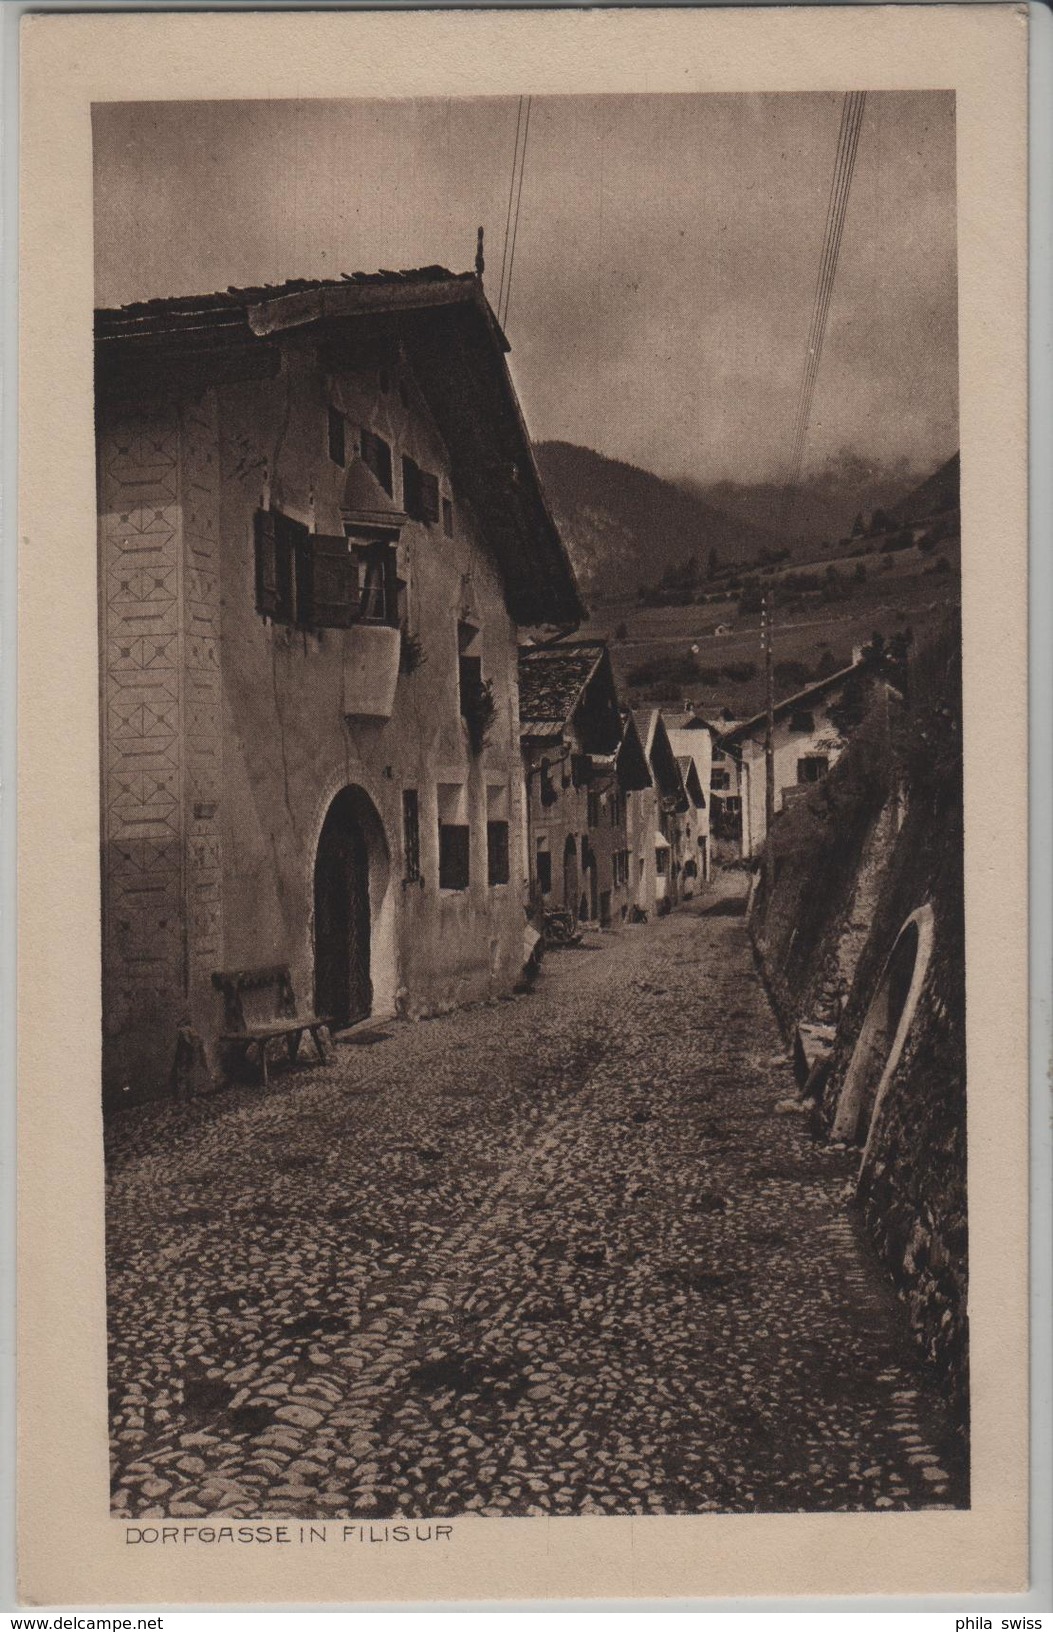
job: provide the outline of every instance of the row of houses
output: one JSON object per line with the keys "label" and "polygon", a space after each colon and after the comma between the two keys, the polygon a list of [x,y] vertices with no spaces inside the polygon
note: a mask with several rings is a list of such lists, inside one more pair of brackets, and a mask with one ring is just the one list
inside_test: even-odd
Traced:
{"label": "row of houses", "polygon": [[575,919],[609,924],[685,893],[708,869],[707,763],[672,735],[656,713],[636,718],[620,709],[606,647],[572,639],[586,615],[570,563],[545,501],[506,360],[508,344],[485,297],[480,274],[426,269],[152,301],[96,314],[101,753],[103,1078],[109,1100],[165,1090],[181,1046],[207,1057],[256,995],[275,1026],[310,1011],[345,1027],[372,1015],[419,1016],[510,991],[521,975],[526,914],[559,906]]}
{"label": "row of houses", "polygon": [[[661,910],[698,890],[718,853],[751,855],[758,841],[754,721],[723,732],[695,715],[624,709],[604,642],[576,638],[587,614],[542,489],[506,360],[508,344],[475,274],[430,268],[152,301],[96,314],[101,754],[103,1077],[108,1100],[164,1090],[181,1046],[208,1057],[257,991],[264,1029],[310,1011],[346,1027],[373,1015],[420,1016],[508,992],[521,977],[527,916],[540,928],[554,911],[602,927]],[[786,715],[792,733],[805,698]]]}
{"label": "row of houses", "polygon": [[522,650],[519,663],[521,728],[527,817],[529,898],[533,913],[560,910],[578,922],[594,922],[603,927],[665,910],[693,894],[710,872],[707,782],[711,735],[704,727],[678,743],[659,709],[636,714],[621,708],[608,649],[603,641],[563,641]]}

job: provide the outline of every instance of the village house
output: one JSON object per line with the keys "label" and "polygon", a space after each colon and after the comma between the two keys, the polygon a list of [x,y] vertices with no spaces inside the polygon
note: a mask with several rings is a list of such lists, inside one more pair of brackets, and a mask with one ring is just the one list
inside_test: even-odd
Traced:
{"label": "village house", "polygon": [[634,905],[647,914],[666,912],[680,899],[684,858],[687,843],[684,819],[692,804],[660,709],[636,712],[632,719],[644,749],[651,774],[651,786],[638,790],[630,800],[629,829]]}
{"label": "village house", "polygon": [[[684,863],[685,881],[685,894],[692,894],[711,877],[711,783],[713,751],[713,728],[696,712],[692,704],[687,704],[683,713],[666,713],[664,717],[671,746],[680,763],[691,805],[689,824],[691,831]],[[693,765],[694,777],[688,774],[685,760]]]}
{"label": "village house", "polygon": [[[847,744],[843,728],[833,717],[851,694],[863,695],[868,668],[860,655],[852,663],[775,704],[773,742],[776,813],[825,777]],[[724,729],[714,749],[711,782],[715,805],[718,790],[728,833],[740,856],[748,859],[758,854],[766,836],[766,713],[761,713]]]}
{"label": "village house", "polygon": [[584,615],[572,570],[542,493],[505,356],[508,347],[476,275],[431,268],[153,302],[96,314],[102,721],[102,858],[105,1082],[109,1096],[164,1089],[179,1036],[212,1046],[228,1024],[220,984],[225,971],[280,970],[282,1013],[312,1011],[342,1028],[370,1016],[423,1014],[508,991],[521,973],[528,865],[516,668],[521,629],[576,626]]}
{"label": "village house", "polygon": [[630,901],[627,802],[633,792],[650,784],[650,773],[637,735],[623,731],[610,656],[604,641],[565,641],[521,649],[519,660],[520,723],[527,816],[531,899],[536,912],[559,907],[577,922],[594,922],[607,927],[626,918]]}

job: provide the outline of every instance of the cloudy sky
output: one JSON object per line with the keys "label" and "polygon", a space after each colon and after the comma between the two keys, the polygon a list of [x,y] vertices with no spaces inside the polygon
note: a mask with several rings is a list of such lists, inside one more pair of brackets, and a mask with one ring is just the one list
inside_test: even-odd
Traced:
{"label": "cloudy sky", "polygon": [[[747,480],[776,477],[787,461],[823,239],[842,105],[840,94],[664,96],[541,98],[532,102],[508,325],[513,372],[534,437],[570,439],[669,476]],[[473,264],[477,224],[486,228],[488,294],[496,306],[519,104],[517,98],[456,101],[110,104],[95,109],[96,293],[99,305],[248,284],[438,263],[463,271]],[[845,448],[870,460],[928,470],[957,447],[957,353],[954,106],[952,93],[875,93],[867,98],[805,462],[814,468]]]}

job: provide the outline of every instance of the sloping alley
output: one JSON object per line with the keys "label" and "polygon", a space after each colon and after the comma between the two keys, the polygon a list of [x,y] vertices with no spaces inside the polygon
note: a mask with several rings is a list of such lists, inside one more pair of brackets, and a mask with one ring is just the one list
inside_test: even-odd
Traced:
{"label": "sloping alley", "polygon": [[855,1235],[845,1196],[853,1161],[812,1141],[801,1119],[784,1108],[795,1092],[786,1053],[753,962],[741,908],[742,875],[732,874],[699,901],[666,918],[599,936],[548,958],[535,993],[420,1023],[379,1025],[336,1047],[331,1065],[183,1105],[167,1103],[114,1116],[109,1131],[109,1274],[115,1511],[126,1516],[332,1517],[897,1509],[962,1503],[967,1486],[947,1451],[940,1405],[919,1371],[900,1306]]}

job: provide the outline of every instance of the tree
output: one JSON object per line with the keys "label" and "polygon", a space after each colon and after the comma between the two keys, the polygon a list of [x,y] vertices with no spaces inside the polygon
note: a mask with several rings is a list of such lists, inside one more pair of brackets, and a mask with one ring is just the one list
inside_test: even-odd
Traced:
{"label": "tree", "polygon": [[861,560],[856,563],[853,576],[855,580],[861,583],[866,582],[867,578],[867,571],[865,563]]}
{"label": "tree", "polygon": [[854,538],[863,536],[865,532],[865,526],[862,512],[859,512],[853,522],[850,535]]}
{"label": "tree", "polygon": [[615,630],[615,639],[618,641],[624,641],[628,639],[628,629],[626,624],[623,620],[617,626]]}
{"label": "tree", "polygon": [[874,512],[870,523],[869,532],[873,536],[891,531],[892,523],[886,512],[879,506]]}
{"label": "tree", "polygon": [[719,558],[718,553],[715,547],[711,547],[709,553],[708,559],[707,574],[708,579],[712,580],[716,577],[719,567]]}

